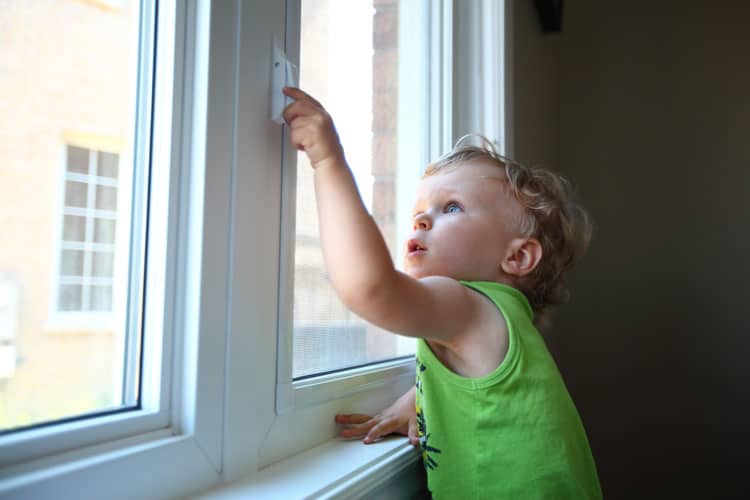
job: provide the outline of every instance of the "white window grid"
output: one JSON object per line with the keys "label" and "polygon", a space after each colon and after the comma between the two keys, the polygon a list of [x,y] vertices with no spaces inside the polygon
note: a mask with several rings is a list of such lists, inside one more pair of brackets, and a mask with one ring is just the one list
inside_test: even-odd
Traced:
{"label": "white window grid", "polygon": [[[67,161],[64,178],[64,190],[67,194],[68,183],[83,183],[86,187],[86,207],[68,206],[67,196],[63,198],[62,225],[60,248],[60,264],[56,300],[57,312],[111,312],[114,276],[114,261],[116,245],[115,237],[117,220],[116,199],[118,192],[118,178],[99,175],[99,159],[101,154],[109,154],[114,156],[119,167],[119,154],[68,145],[65,158],[69,158],[71,147],[85,151],[88,157],[85,173],[73,171]],[[69,223],[66,216],[79,217],[84,219],[84,233],[83,241],[78,241],[66,239],[66,232]],[[82,267],[80,273],[65,273],[63,256],[66,251],[82,252]],[[97,208],[98,186],[102,186],[114,189],[115,201],[115,209]],[[63,289],[67,286],[81,286],[80,307],[63,307]],[[111,242],[102,242],[96,226],[99,221],[112,221]],[[106,273],[94,272],[94,259],[97,254],[110,259],[109,269]],[[96,307],[92,302],[92,292],[96,286],[104,290],[104,303]]]}

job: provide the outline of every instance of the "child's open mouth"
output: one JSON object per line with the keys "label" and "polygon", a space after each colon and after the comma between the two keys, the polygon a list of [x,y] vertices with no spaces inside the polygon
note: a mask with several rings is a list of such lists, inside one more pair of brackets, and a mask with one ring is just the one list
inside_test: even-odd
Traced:
{"label": "child's open mouth", "polygon": [[419,241],[415,239],[410,239],[407,244],[407,253],[409,256],[424,253],[427,251],[427,247]]}

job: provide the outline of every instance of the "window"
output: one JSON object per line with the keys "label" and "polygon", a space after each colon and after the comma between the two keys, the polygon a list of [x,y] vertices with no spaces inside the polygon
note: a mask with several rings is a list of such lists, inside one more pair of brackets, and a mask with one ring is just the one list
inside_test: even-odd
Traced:
{"label": "window", "polygon": [[[104,9],[96,2],[62,0],[51,6],[19,1],[0,11],[0,73],[3,112],[0,116],[0,200],[0,229],[13,237],[0,248],[0,326],[11,330],[0,337],[0,496],[29,498],[85,495],[101,499],[121,490],[140,498],[158,495],[149,479],[156,467],[165,484],[158,487],[163,496],[180,496],[216,481],[220,466],[222,389],[203,378],[197,391],[197,374],[223,368],[209,354],[224,351],[223,338],[200,335],[199,318],[217,323],[205,309],[214,310],[215,289],[200,281],[204,208],[223,201],[222,196],[204,203],[204,183],[209,6],[206,2],[122,1],[119,9]],[[59,293],[64,286],[79,286],[80,293]],[[213,219],[226,232],[227,220]]]}
{"label": "window", "polygon": [[[28,425],[27,419],[0,436],[0,496],[31,497],[88,495],[100,499],[122,490],[134,497],[181,497],[198,493],[221,481],[232,481],[333,438],[332,414],[345,410],[377,411],[413,384],[414,370],[393,346],[378,354],[363,323],[331,315],[322,321],[297,314],[302,350],[318,337],[335,350],[337,336],[359,329],[343,358],[332,356],[295,368],[295,232],[297,169],[282,129],[268,120],[269,50],[273,36],[285,35],[287,56],[299,63],[302,12],[316,1],[205,2],[197,0],[122,1],[122,9],[102,9],[99,1],[59,0],[49,12],[27,12],[34,4],[18,3],[0,13],[0,26],[13,28],[0,38],[1,95],[23,95],[19,113],[0,113],[0,155],[11,153],[1,164],[0,202],[13,206],[0,221],[3,231],[22,239],[31,231],[47,234],[47,244],[0,246],[0,326],[9,324],[10,334],[0,334],[0,346],[16,350],[0,349],[0,390],[18,383],[31,364],[31,347],[62,354],[55,370],[65,390],[24,391],[25,396],[69,402],[69,371],[92,371],[63,347],[72,343],[77,356],[103,349],[119,354],[90,356],[122,379],[100,377],[112,394],[137,394],[134,405],[117,396],[105,401],[123,411],[69,408]],[[402,225],[421,168],[449,143],[450,43],[452,2],[379,0],[368,7],[373,38],[380,10],[398,11],[397,17],[380,17],[398,38],[398,55],[389,52],[390,66],[397,65],[397,102],[383,107],[399,137],[385,162],[374,161],[376,128],[366,128],[344,140],[349,154],[364,155],[361,187],[376,213],[378,165],[391,165],[392,186],[383,213],[383,227]],[[79,74],[79,84],[62,88],[61,78],[40,78],[37,72],[13,79],[8,71],[22,61],[38,59],[57,71],[66,61],[29,53],[32,43],[6,48],[9,39],[38,41],[60,29],[94,29],[79,22],[92,13],[102,17],[95,42],[75,47],[72,34],[43,44],[47,49],[104,64],[108,69]],[[132,86],[111,108],[128,116],[124,131],[102,128],[102,118],[80,109],[125,82]],[[83,287],[108,286],[94,271],[95,252],[112,251],[111,310],[92,310],[92,289],[86,306]],[[66,107],[72,121],[26,129],[2,118],[44,115],[41,95]],[[123,32],[106,24],[121,15],[129,15],[132,53],[104,61],[91,55],[104,46],[111,47]],[[59,171],[21,184],[17,180],[44,141],[56,144],[43,162]],[[80,310],[58,308],[63,277],[81,287]],[[130,68],[131,76],[86,92],[88,77],[104,78],[117,66]],[[116,203],[97,208],[100,187],[116,188]],[[117,155],[117,175],[102,175],[103,153]],[[364,101],[375,122],[380,107],[372,104],[378,86],[371,83]],[[124,329],[100,330],[95,317],[102,314]],[[53,87],[25,94],[18,88],[37,80]],[[31,279],[4,267],[8,262],[24,262]],[[330,45],[345,45],[347,35],[334,26]],[[13,150],[21,130],[38,141]],[[115,222],[109,234],[96,229],[97,218]],[[71,225],[65,238],[65,213],[86,219]],[[347,18],[328,10],[332,25],[344,26]],[[385,75],[372,54],[370,75]],[[333,87],[329,94],[342,108],[341,90]],[[25,22],[38,14],[51,28]],[[26,335],[30,317],[36,325],[36,335]],[[348,2],[336,1],[336,9],[357,8]],[[35,280],[46,288],[32,291],[27,284]],[[400,248],[397,229],[388,243]],[[302,79],[313,75],[302,61]],[[14,32],[34,28],[36,36]],[[0,410],[21,408],[16,401]],[[55,384],[55,375],[38,380]],[[19,210],[25,200],[34,207]],[[63,250],[79,251],[75,258]]]}
{"label": "window", "polygon": [[150,8],[148,2],[123,2],[120,9],[103,9],[89,2],[66,0],[47,6],[33,2],[13,3],[0,11],[3,35],[0,41],[0,94],[4,95],[0,124],[0,233],[6,235],[0,248],[0,279],[3,322],[14,330],[2,336],[6,378],[0,384],[0,432],[24,434],[34,429],[137,408],[143,290],[145,206],[148,200],[141,187],[147,185],[148,169],[142,137],[149,133],[148,118],[140,109],[150,109],[149,97],[139,87],[150,85],[150,58],[138,56],[143,46],[141,36],[153,38],[154,29],[141,21]]}
{"label": "window", "polygon": [[[438,51],[427,50],[432,36],[441,39],[443,6],[427,2],[389,1],[385,2],[301,1],[298,11],[287,11],[287,56],[300,64],[300,86],[322,102],[331,113],[364,202],[378,224],[397,267],[401,266],[403,242],[407,235],[415,188],[428,160],[435,133],[444,122],[439,107],[430,101],[445,89],[433,85],[429,77],[432,58],[439,59]],[[276,411],[280,422],[290,422],[301,410],[329,416],[339,410],[382,406],[409,388],[414,378],[414,340],[385,332],[350,313],[337,298],[328,281],[320,247],[312,170],[305,155],[292,151],[284,141],[281,256]],[[315,432],[331,433],[329,424],[325,431],[320,421]],[[310,438],[294,433],[303,443]],[[431,108],[440,119],[431,120]],[[278,459],[278,455],[271,453],[267,459]],[[270,449],[275,438],[269,435]]]}
{"label": "window", "polygon": [[115,264],[117,214],[118,172],[119,154],[112,153],[68,145],[66,149],[66,164],[64,180],[64,198],[62,210],[62,228],[57,302],[57,311],[74,312],[99,312],[110,313],[113,309],[113,283]]}

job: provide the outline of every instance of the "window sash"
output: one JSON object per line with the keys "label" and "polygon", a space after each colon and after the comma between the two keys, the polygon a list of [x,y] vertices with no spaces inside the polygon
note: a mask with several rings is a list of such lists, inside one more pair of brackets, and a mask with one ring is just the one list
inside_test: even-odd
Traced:
{"label": "window sash", "polygon": [[[158,207],[160,200],[167,198],[170,191],[158,188],[159,179],[149,178],[151,127],[152,120],[164,121],[164,110],[152,108],[155,40],[157,34],[156,21],[157,1],[142,0],[139,24],[139,50],[136,87],[138,96],[133,154],[134,167],[132,217],[134,226],[130,254],[132,272],[128,278],[130,294],[128,336],[131,340],[125,348],[132,362],[125,362],[123,368],[132,367],[125,375],[126,383],[134,384],[138,379],[162,381],[154,386],[144,385],[139,404],[126,403],[115,409],[48,422],[0,435],[0,466],[5,467],[25,462],[20,470],[32,470],[39,465],[35,462],[44,457],[164,427],[168,421],[168,405],[163,404],[162,398],[171,383],[169,370],[163,370],[163,366],[169,366],[171,351],[161,348],[161,342],[169,340],[169,335],[165,334],[163,322],[164,292],[159,290],[158,281],[143,286],[143,260],[148,258],[150,277],[164,271],[166,260],[154,250],[144,257],[146,236],[145,213],[139,206],[145,206],[146,200],[137,198],[149,196],[152,209],[150,216],[152,225],[167,224],[167,207]],[[85,275],[78,277],[60,276],[60,267],[58,263],[58,282],[51,288],[56,297],[50,302],[56,306],[59,287],[65,284],[80,284],[84,286],[111,285],[113,279]],[[115,246],[94,243],[89,241],[73,242],[61,240],[54,257],[58,262],[63,249],[75,249],[90,252],[95,250],[112,251]],[[102,319],[112,315],[98,310],[84,311],[53,311],[50,322],[54,324],[59,317],[64,325],[68,321],[64,318],[75,318],[84,315]],[[64,213],[89,214],[104,218],[112,217],[114,212],[66,207]],[[135,359],[142,324],[150,333],[143,341],[143,366]],[[67,172],[63,177],[82,178],[102,180],[102,184],[111,185],[111,179]],[[155,86],[171,86],[172,75],[159,82]],[[140,297],[146,292],[149,302],[144,309]],[[152,228],[148,236],[152,239],[156,231]],[[98,155],[99,151],[90,151],[89,155]],[[169,175],[170,169],[161,169]],[[138,367],[142,371],[136,376]]]}
{"label": "window sash", "polygon": [[[447,55],[443,50],[452,12],[452,1],[431,2],[423,0],[416,2],[401,2],[399,8],[409,12],[399,14],[400,25],[399,30],[399,117],[398,130],[424,131],[419,141],[424,146],[418,151],[398,140],[397,165],[414,165],[416,170],[427,165],[431,150],[444,148],[451,133],[441,129],[450,128],[451,121],[446,115],[450,110],[450,98],[439,94],[448,89]],[[414,359],[388,359],[362,367],[357,366],[341,369],[331,373],[307,376],[299,380],[293,378],[293,347],[294,333],[293,314],[295,259],[296,164],[297,152],[289,145],[288,131],[285,127],[282,148],[282,189],[281,224],[283,228],[280,245],[280,281],[279,298],[276,409],[278,415],[288,414],[300,409],[372,390],[375,386],[397,383],[405,377],[414,375]],[[285,43],[288,59],[299,62],[300,27],[300,0],[287,0],[286,32]],[[400,167],[397,171],[397,205],[406,205],[418,182],[419,171],[409,172]],[[430,68],[439,60],[443,78],[429,79]],[[407,224],[403,218],[409,214],[407,210],[397,210],[397,221],[402,228]],[[407,103],[419,103],[422,113],[414,113]],[[412,61],[422,61],[422,67],[415,70]],[[404,235],[398,235],[398,248],[402,248]],[[435,40],[440,40],[439,49],[430,49]],[[417,20],[416,27],[414,22],[406,23],[404,19]],[[441,80],[436,85],[432,80]],[[431,88],[426,94],[424,88]]]}

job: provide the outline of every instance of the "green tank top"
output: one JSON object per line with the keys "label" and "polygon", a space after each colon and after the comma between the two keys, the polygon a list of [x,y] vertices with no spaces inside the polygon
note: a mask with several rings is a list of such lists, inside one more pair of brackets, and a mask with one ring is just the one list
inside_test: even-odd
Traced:
{"label": "green tank top", "polygon": [[435,499],[598,499],[602,496],[595,465],[581,420],[556,366],[540,334],[532,323],[533,313],[525,296],[515,288],[492,282],[461,282],[491,299],[506,319],[510,345],[506,357],[494,372],[483,377],[467,378],[454,373],[440,362],[423,339],[417,341],[416,407],[423,462],[427,472],[429,490]]}

